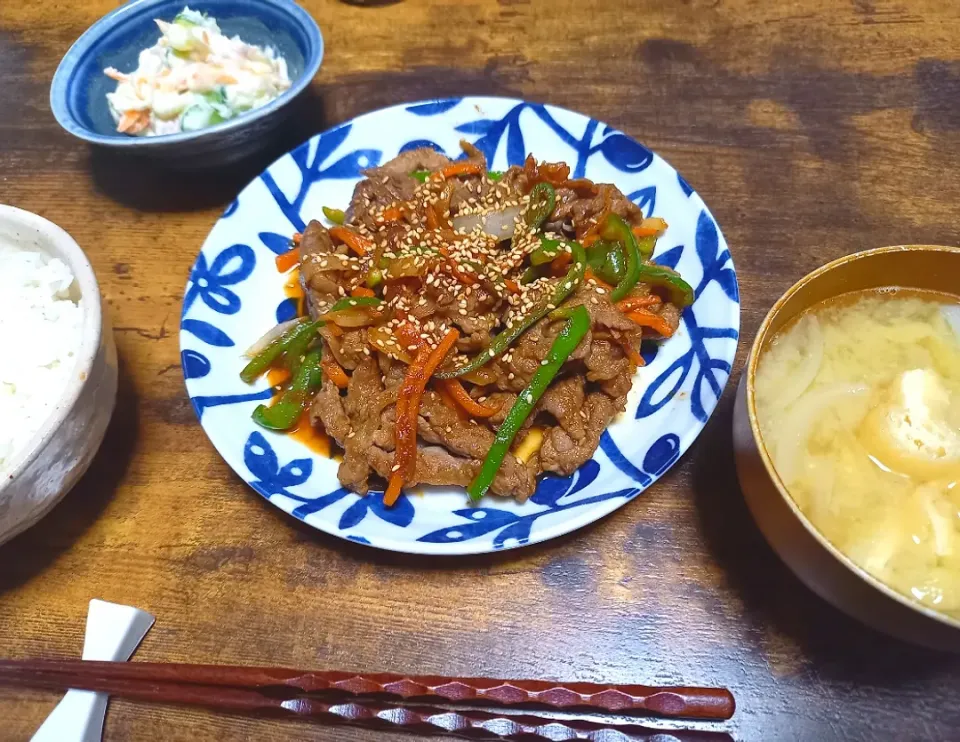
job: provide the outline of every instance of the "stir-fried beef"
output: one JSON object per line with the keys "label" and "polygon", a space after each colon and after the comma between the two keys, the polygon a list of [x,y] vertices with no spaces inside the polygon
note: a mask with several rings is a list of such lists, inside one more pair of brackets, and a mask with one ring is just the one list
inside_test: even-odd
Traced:
{"label": "stir-fried beef", "polygon": [[[531,279],[529,255],[540,247],[541,232],[518,216],[512,240],[453,229],[456,216],[524,213],[536,182],[552,182],[557,202],[542,228],[549,237],[590,235],[612,213],[636,228],[644,222],[642,212],[614,186],[570,179],[568,167],[528,162],[497,177],[489,176],[483,154],[464,144],[466,157],[455,161],[431,149],[416,149],[368,171],[355,189],[345,226],[354,236],[342,245],[316,220],[307,226],[300,243],[300,276],[313,317],[334,317],[320,331],[325,357],[340,367],[342,376],[326,377],[311,406],[311,419],[344,449],[338,476],[344,486],[360,493],[401,474],[404,484],[468,485],[477,477],[512,407],[544,364],[573,307],[584,306],[591,324],[520,428],[512,452],[505,457],[491,485],[491,492],[523,501],[535,491],[537,476],[546,471],[567,476],[593,455],[603,431],[625,407],[643,338],[669,336],[679,326],[680,310],[657,292],[657,287],[640,283],[631,289],[627,308],[611,301],[611,287],[591,276],[567,292],[559,308],[567,314],[545,316],[503,348],[497,338],[553,297],[568,270],[560,258],[548,258]],[[449,374],[477,354],[489,353],[489,360],[453,383],[423,378],[419,366],[446,336],[455,342],[439,368]],[[408,417],[415,424],[415,459],[407,466],[401,459],[399,442]],[[518,458],[516,446],[535,427],[543,444]],[[373,298],[351,302],[350,295]]]}

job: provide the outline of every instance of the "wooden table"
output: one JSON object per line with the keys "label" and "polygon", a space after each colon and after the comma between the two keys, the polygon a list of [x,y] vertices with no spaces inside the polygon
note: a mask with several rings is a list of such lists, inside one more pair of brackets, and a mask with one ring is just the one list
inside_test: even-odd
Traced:
{"label": "wooden table", "polygon": [[[645,495],[601,522],[555,542],[493,556],[442,561],[381,553],[309,530],[266,503],[231,472],[209,444],[187,400],[179,365],[178,316],[188,269],[221,208],[265,162],[317,130],[386,104],[465,92],[523,96],[580,110],[637,136],[673,163],[708,201],[734,252],[743,299],[741,361],[767,307],[797,278],[825,261],[858,249],[900,243],[957,243],[960,184],[960,6],[941,0],[687,0],[681,2],[574,0],[413,0],[369,9],[327,0],[306,2],[326,34],[327,53],[310,108],[261,159],[236,172],[186,179],[165,177],[101,156],[59,130],[48,108],[48,84],[61,55],[82,31],[116,4],[107,0],[32,3],[2,0],[0,9],[0,201],[40,213],[67,229],[92,256],[115,327],[122,377],[117,413],[91,472],[47,519],[0,550],[0,654],[8,656],[79,656],[88,601],[94,597],[142,607],[159,618],[136,656],[140,660],[236,663],[657,683],[722,684],[734,689],[740,710],[727,728],[738,740],[947,740],[960,738],[960,660],[900,644],[853,623],[803,588],[762,540],[741,499],[732,459],[730,432],[734,377],[713,420],[685,459]],[[114,702],[106,721],[106,740],[398,740],[406,737]],[[57,701],[51,694],[2,690],[0,739],[26,740]]]}

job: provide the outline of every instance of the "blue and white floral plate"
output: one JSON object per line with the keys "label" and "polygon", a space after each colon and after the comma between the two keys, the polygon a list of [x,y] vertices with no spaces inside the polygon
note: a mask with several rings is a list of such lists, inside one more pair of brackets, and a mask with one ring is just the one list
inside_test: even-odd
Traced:
{"label": "blue and white floral plate", "polygon": [[[629,502],[664,474],[697,437],[717,403],[732,368],[739,331],[738,284],[727,244],[703,201],[666,162],[626,135],[583,115],[555,107],[502,98],[468,97],[397,106],[367,114],[314,137],[278,160],[240,193],[211,231],[189,276],[181,323],[182,364],[189,396],[205,431],[224,459],[250,486],[282,510],[320,530],[357,542],[400,552],[452,555],[489,552],[547,540],[591,523]],[[625,413],[604,434],[595,456],[570,477],[547,476],[525,504],[491,497],[471,508],[462,488],[438,488],[404,494],[393,508],[384,508],[380,491],[362,498],[338,486],[336,462],[314,454],[294,440],[259,429],[249,418],[256,405],[271,396],[265,380],[250,388],[239,379],[243,351],[275,323],[291,318],[295,310],[283,291],[284,277],[277,272],[272,258],[288,249],[290,235],[321,214],[321,206],[345,207],[364,168],[377,165],[412,147],[431,146],[456,158],[463,137],[484,151],[493,170],[522,163],[528,151],[540,160],[568,162],[575,176],[614,183],[649,215],[664,217],[670,227],[659,243],[655,261],[676,268],[696,289],[696,302],[685,311],[679,332],[647,358],[648,365],[638,371]]]}

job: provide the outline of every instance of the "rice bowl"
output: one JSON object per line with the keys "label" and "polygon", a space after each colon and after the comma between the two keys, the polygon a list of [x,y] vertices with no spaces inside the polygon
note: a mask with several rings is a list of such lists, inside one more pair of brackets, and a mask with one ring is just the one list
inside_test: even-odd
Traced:
{"label": "rice bowl", "polygon": [[67,385],[79,352],[82,315],[81,299],[73,296],[75,279],[68,266],[62,261],[43,252],[20,247],[0,239],[0,343],[6,348],[21,349],[0,355],[0,475],[6,473],[15,456],[30,440],[53,411],[56,401]]}
{"label": "rice bowl", "polygon": [[[32,334],[19,335],[20,364],[15,372],[15,394],[9,389],[10,367],[7,357],[1,364],[5,398],[0,404],[4,416],[12,409],[29,409],[29,419],[15,417],[16,431],[5,419],[0,424],[0,445],[6,445],[0,465],[0,543],[34,524],[64,496],[87,469],[102,440],[114,407],[117,384],[116,352],[109,326],[102,314],[98,285],[91,265],[76,242],[63,230],[38,215],[0,204],[0,244],[5,247],[0,261],[2,304],[6,309],[14,302],[20,308],[41,304],[44,310],[34,309]],[[26,265],[26,288],[11,295],[10,285],[20,282],[9,271],[15,259]],[[51,356],[49,345],[56,338],[58,349]],[[17,321],[26,326],[21,314]],[[38,401],[39,392],[46,398]]]}

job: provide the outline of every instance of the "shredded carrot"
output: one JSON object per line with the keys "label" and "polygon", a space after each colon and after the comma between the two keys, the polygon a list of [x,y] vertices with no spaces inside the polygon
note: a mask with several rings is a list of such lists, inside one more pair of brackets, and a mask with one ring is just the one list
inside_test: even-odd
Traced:
{"label": "shredded carrot", "polygon": [[623,338],[619,338],[618,341],[625,353],[628,359],[638,368],[646,365],[645,361],[638,351],[631,345],[627,339]]}
{"label": "shredded carrot", "polygon": [[426,205],[426,225],[428,229],[435,230],[451,230],[451,225],[445,213],[449,207],[449,196],[446,200],[441,199],[434,203]]}
{"label": "shredded carrot", "polygon": [[275,262],[278,272],[285,273],[295,267],[299,262],[299,248],[296,247],[282,254],[276,256]]}
{"label": "shredded carrot", "polygon": [[639,325],[650,328],[665,338],[673,335],[674,331],[669,325],[664,318],[659,315],[644,309],[639,309],[627,313],[626,316]]}
{"label": "shredded carrot", "polygon": [[383,215],[384,222],[396,222],[403,219],[405,211],[403,207],[392,205],[384,210]]}
{"label": "shredded carrot", "polygon": [[585,271],[585,280],[592,280],[598,285],[606,290],[610,291],[614,288],[608,284],[601,279],[597,277],[590,267],[587,267]]}
{"label": "shredded carrot", "polygon": [[367,287],[363,286],[358,286],[351,291],[351,297],[374,297],[376,296],[375,292],[371,289]]}
{"label": "shredded carrot", "polygon": [[372,246],[370,241],[348,228],[341,226],[337,226],[330,229],[329,233],[332,238],[345,244],[359,256],[363,257]]}
{"label": "shredded carrot", "polygon": [[435,210],[432,204],[426,206],[426,227],[431,230],[435,230],[440,228],[439,220]]}
{"label": "shredded carrot", "polygon": [[459,406],[454,398],[450,394],[443,385],[438,385],[436,391],[444,405],[455,412],[461,420],[466,418],[466,416],[463,409]]}
{"label": "shredded carrot", "polygon": [[450,271],[457,279],[461,283],[467,286],[471,286],[477,284],[477,279],[468,272],[461,269],[460,265],[456,261],[450,254],[449,249],[445,246],[441,246],[436,249],[444,259],[446,264]]}
{"label": "shredded carrot", "polygon": [[439,171],[439,175],[444,179],[448,179],[454,177],[462,175],[480,175],[484,173],[485,169],[482,164],[475,162],[463,161],[453,163],[445,167]]}
{"label": "shredded carrot", "polygon": [[659,305],[662,301],[659,296],[652,294],[638,297],[629,297],[617,303],[616,307],[625,313],[636,309]]}
{"label": "shredded carrot", "polygon": [[506,287],[511,293],[515,295],[520,295],[521,291],[519,284],[515,280],[511,279],[506,279],[504,283]]}
{"label": "shredded carrot", "polygon": [[404,319],[394,330],[394,335],[404,349],[415,346],[415,350],[420,348],[423,342],[420,336],[420,331],[414,324]]}
{"label": "shredded carrot", "polygon": [[399,388],[396,407],[395,448],[394,466],[384,496],[384,504],[388,507],[394,505],[400,494],[403,484],[415,474],[417,449],[416,435],[420,404],[426,384],[448,353],[454,347],[460,332],[452,327],[432,352],[428,345],[421,345]]}
{"label": "shredded carrot", "polygon": [[450,395],[471,417],[486,418],[491,417],[499,411],[499,408],[492,407],[478,402],[470,396],[460,382],[456,379],[448,379],[446,380],[439,380],[438,385],[450,394]]}
{"label": "shredded carrot", "polygon": [[349,378],[345,372],[335,360],[326,354],[321,361],[321,367],[323,374],[333,382],[339,389],[344,389],[348,386]]}
{"label": "shredded carrot", "polygon": [[141,132],[149,126],[149,113],[146,111],[130,110],[123,113],[117,125],[117,131],[121,133],[128,133],[135,134]]}
{"label": "shredded carrot", "polygon": [[665,231],[668,225],[662,218],[647,218],[643,220],[642,224],[632,229],[633,234],[637,237],[641,238],[658,235]]}
{"label": "shredded carrot", "polygon": [[551,270],[555,273],[564,273],[568,264],[572,261],[572,253],[563,251],[551,262]]}
{"label": "shredded carrot", "polygon": [[589,247],[599,240],[599,234],[595,232],[585,235],[581,241],[582,245],[586,248]]}

